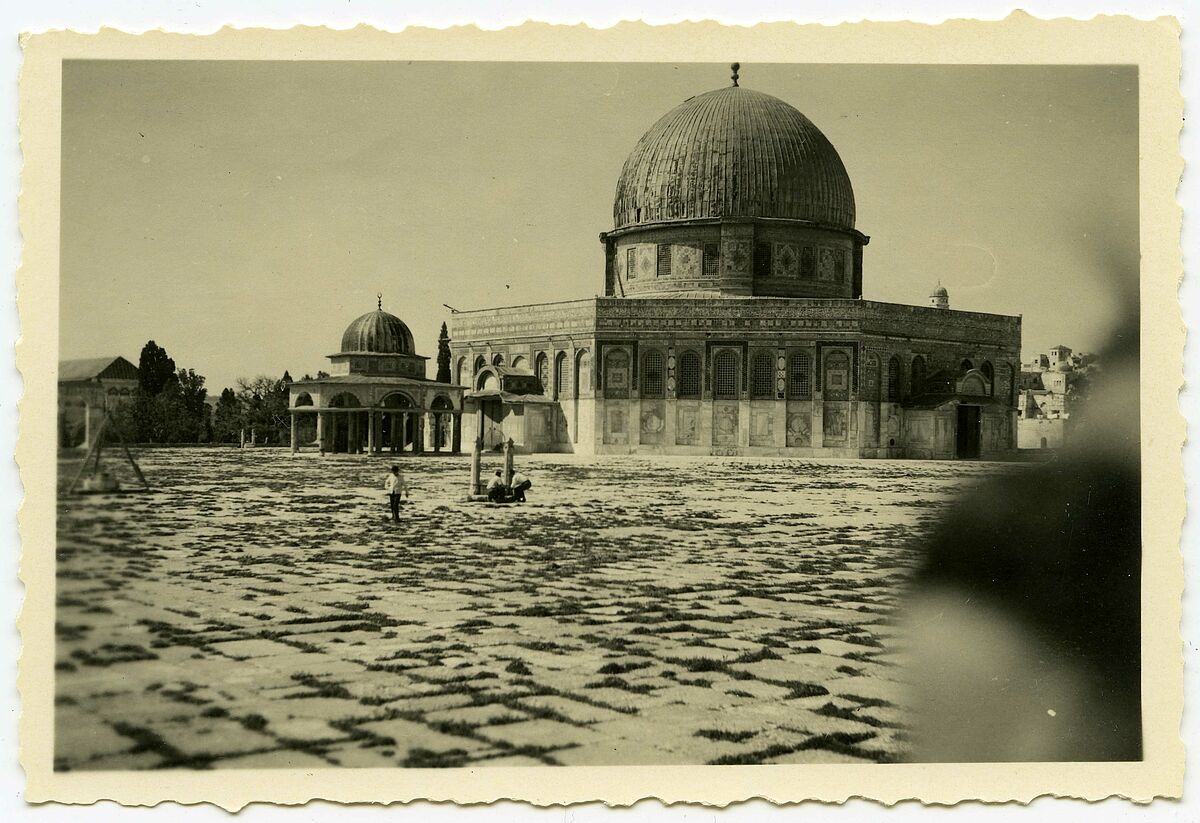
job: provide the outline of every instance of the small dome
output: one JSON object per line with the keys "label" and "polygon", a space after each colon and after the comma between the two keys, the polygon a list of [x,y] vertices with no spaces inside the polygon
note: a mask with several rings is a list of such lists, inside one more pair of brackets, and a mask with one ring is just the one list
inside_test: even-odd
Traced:
{"label": "small dome", "polygon": [[363,315],[353,321],[347,328],[342,337],[341,349],[342,353],[415,354],[415,346],[411,332],[400,319],[380,309]]}
{"label": "small dome", "polygon": [[948,297],[948,292],[946,288],[940,285],[931,293],[930,297]]}
{"label": "small dome", "polygon": [[618,229],[650,223],[701,218],[755,217],[803,220],[845,229],[855,228],[855,202],[850,180],[837,151],[821,131],[795,108],[778,98],[734,85],[691,98],[665,115],[645,133],[626,160],[617,184],[614,208],[614,227]]}

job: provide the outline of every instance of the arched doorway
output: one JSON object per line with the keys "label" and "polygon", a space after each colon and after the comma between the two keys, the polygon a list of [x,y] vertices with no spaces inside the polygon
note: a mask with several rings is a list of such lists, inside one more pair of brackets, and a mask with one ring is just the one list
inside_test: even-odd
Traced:
{"label": "arched doorway", "polygon": [[446,395],[438,395],[431,404],[432,414],[433,435],[432,439],[434,452],[453,449],[453,435],[455,416],[451,413],[454,407],[452,402]]}
{"label": "arched doorway", "polygon": [[402,392],[394,392],[385,396],[381,402],[380,446],[382,450],[394,453],[403,452],[409,445],[413,445],[415,451],[417,421],[415,416],[419,413],[413,400]]}
{"label": "arched doorway", "polygon": [[362,436],[365,432],[364,420],[366,414],[360,411],[361,404],[357,396],[349,392],[342,392],[331,398],[328,405],[330,409],[339,410],[328,412],[329,431],[326,435],[328,445],[327,450],[336,453],[356,453],[361,451]]}
{"label": "arched doorway", "polygon": [[[313,444],[318,439],[317,414],[312,412],[293,414],[295,426],[295,437],[294,442],[296,446]],[[293,408],[301,408],[312,407],[314,403],[312,396],[307,392],[302,392],[297,395],[293,404]]]}

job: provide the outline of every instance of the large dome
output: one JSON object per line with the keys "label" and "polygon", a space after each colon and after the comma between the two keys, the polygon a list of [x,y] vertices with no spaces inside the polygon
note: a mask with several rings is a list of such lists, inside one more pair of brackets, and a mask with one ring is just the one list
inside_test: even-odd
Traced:
{"label": "large dome", "polygon": [[734,86],[694,96],[665,115],[643,135],[626,161],[618,181],[614,205],[614,229],[662,222],[702,218],[781,218],[806,221],[842,229],[854,229],[855,205],[850,179],[837,152],[820,130],[794,107],[773,96]]}
{"label": "large dome", "polygon": [[349,325],[342,336],[341,351],[345,353],[407,354],[415,354],[415,347],[412,333],[401,320],[393,315],[379,309],[360,316]]}

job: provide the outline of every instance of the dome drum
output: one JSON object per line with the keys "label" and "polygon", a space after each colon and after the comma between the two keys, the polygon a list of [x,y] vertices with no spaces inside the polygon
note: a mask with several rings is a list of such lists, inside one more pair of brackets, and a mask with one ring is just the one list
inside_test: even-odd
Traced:
{"label": "dome drum", "polygon": [[859,298],[862,293],[862,248],[870,239],[855,229],[855,201],[849,177],[834,147],[813,123],[785,101],[735,85],[690,98],[665,115],[643,135],[624,164],[614,195],[614,230],[600,236],[606,248],[606,294],[612,296],[745,296]]}
{"label": "dome drum", "polygon": [[861,296],[861,249],[868,239],[856,231],[818,226],[798,221],[745,218],[732,218],[662,224],[607,234],[602,238],[607,247],[609,296],[743,296],[857,298]]}

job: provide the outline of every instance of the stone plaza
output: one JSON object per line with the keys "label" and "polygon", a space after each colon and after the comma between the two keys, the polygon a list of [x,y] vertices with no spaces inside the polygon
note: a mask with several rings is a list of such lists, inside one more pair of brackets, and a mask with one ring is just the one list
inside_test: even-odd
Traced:
{"label": "stone plaza", "polygon": [[[59,498],[55,767],[64,770],[274,767],[382,767],[889,762],[904,758],[907,741],[899,615],[905,577],[919,560],[919,544],[954,495],[973,479],[1023,469],[1001,463],[542,455],[519,458],[534,483],[527,506],[491,507],[464,503],[466,458],[433,454],[404,462],[413,495],[396,527],[386,522],[382,461],[271,450],[156,449],[138,456],[155,491],[119,497]],[[59,477],[69,477],[78,456],[60,459]],[[484,470],[499,468],[497,456],[487,455]]]}

